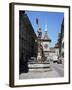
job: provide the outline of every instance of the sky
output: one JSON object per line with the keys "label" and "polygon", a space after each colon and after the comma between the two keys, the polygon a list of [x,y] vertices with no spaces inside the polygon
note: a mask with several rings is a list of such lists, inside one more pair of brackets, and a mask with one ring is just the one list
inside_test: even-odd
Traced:
{"label": "sky", "polygon": [[53,47],[57,41],[58,39],[58,33],[60,32],[61,28],[61,24],[64,17],[64,13],[62,12],[63,13],[59,12],[46,12],[42,11],[44,12],[36,11],[26,11],[26,12],[33,27],[36,34],[37,34],[37,31],[38,27],[36,23],[36,16],[38,19],[39,26],[42,30],[42,35],[44,35],[44,33],[46,25],[47,25],[48,31],[48,36],[51,40],[51,47]]}

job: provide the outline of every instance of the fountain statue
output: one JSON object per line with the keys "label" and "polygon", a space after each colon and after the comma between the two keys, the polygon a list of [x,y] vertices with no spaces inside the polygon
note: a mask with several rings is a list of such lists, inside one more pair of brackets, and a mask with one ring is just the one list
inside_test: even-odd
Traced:
{"label": "fountain statue", "polygon": [[37,35],[38,39],[37,40],[38,44],[38,48],[37,59],[38,64],[39,63],[43,63],[44,59],[43,58],[43,48],[41,44],[41,40],[42,34],[41,28],[38,28],[37,32],[38,36]]}

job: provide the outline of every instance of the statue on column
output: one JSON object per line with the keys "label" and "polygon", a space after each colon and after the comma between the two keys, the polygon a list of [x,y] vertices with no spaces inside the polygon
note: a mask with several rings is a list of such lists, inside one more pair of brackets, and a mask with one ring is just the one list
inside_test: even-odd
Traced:
{"label": "statue on column", "polygon": [[43,48],[41,44],[41,40],[42,34],[41,28],[39,26],[38,22],[38,18],[36,18],[36,23],[38,26],[37,34],[38,40],[37,39],[38,45],[38,50],[37,59],[38,63],[42,63],[44,61],[43,58]]}
{"label": "statue on column", "polygon": [[42,35],[42,32],[40,27],[37,31],[38,33],[38,39],[41,39]]}

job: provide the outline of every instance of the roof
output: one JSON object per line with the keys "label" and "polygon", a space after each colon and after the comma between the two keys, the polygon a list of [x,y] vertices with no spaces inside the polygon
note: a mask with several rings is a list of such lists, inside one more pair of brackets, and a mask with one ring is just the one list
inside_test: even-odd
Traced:
{"label": "roof", "polygon": [[43,41],[47,41],[51,42],[51,39],[47,38],[49,39],[40,39]]}

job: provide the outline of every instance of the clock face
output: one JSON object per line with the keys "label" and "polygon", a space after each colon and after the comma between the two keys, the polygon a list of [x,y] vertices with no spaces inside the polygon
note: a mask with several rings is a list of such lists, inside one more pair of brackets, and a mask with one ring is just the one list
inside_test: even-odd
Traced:
{"label": "clock face", "polygon": [[48,44],[46,44],[43,46],[47,49],[48,48]]}

